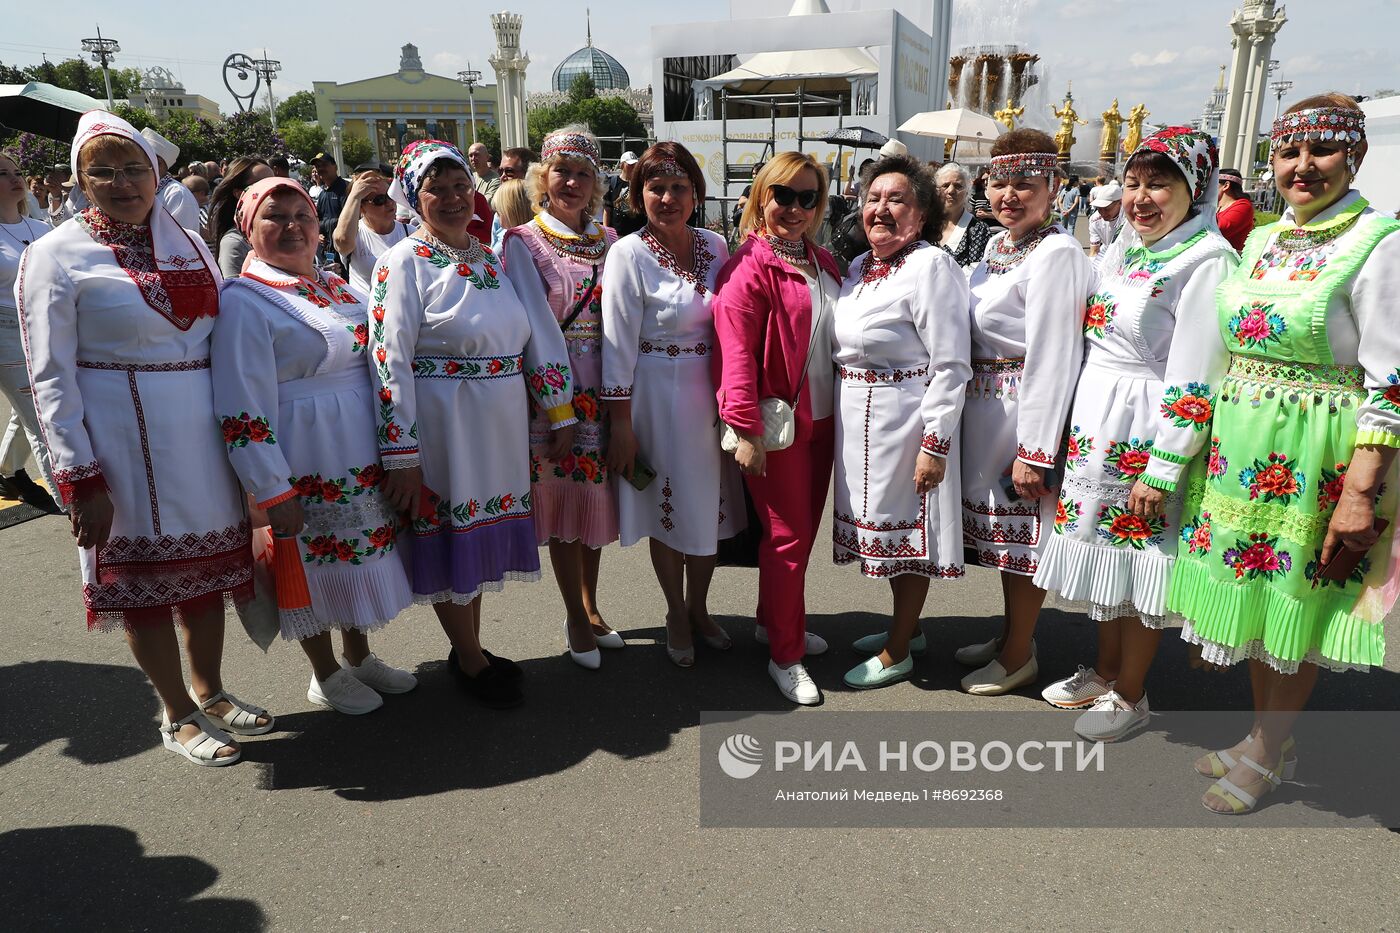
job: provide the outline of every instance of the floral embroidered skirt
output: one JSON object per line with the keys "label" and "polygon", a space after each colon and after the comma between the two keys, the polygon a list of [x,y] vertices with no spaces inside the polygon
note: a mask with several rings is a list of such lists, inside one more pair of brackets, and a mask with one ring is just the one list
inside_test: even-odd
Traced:
{"label": "floral embroidered skirt", "polygon": [[567,341],[575,388],[574,405],[576,419],[573,448],[563,459],[554,462],[543,455],[552,433],[547,416],[535,407],[530,423],[531,473],[535,529],[540,546],[552,538],[564,541],[577,541],[596,549],[619,539],[617,499],[612,475],[605,466],[606,420],[598,395],[601,378],[601,338]]}
{"label": "floral embroidered skirt", "polygon": [[540,567],[532,517],[528,437],[528,399],[524,378],[463,371],[414,378],[425,499],[413,524],[410,577],[416,602],[468,604],[483,592],[501,590],[506,580],[527,581],[539,579]]}
{"label": "floral embroidered skirt", "polygon": [[[1287,363],[1236,355],[1222,384],[1212,423],[1209,453],[1192,464],[1181,534],[1186,546],[1173,571],[1167,608],[1187,618],[1182,638],[1202,646],[1205,659],[1222,665],[1255,658],[1284,673],[1294,673],[1303,661],[1337,670],[1366,669],[1384,662],[1383,620],[1362,612],[1358,599],[1385,582],[1391,571],[1392,525],[1349,579],[1338,583],[1317,576],[1320,552],[1355,445],[1357,411],[1365,396],[1361,369],[1327,364]],[[1393,515],[1396,485],[1393,471],[1380,504],[1381,514]]]}
{"label": "floral embroidered skirt", "polygon": [[[280,389],[277,441],[292,473],[291,481],[304,511],[305,526],[294,542],[298,559],[273,561],[278,586],[281,633],[285,639],[304,639],[334,628],[370,631],[387,624],[414,600],[398,543],[398,519],[380,493],[384,472],[380,464],[374,417],[374,397],[363,362],[352,358],[349,371],[283,383]],[[289,593],[306,593],[305,601],[287,598]]]}
{"label": "floral embroidered skirt", "polygon": [[1130,489],[1147,467],[1163,395],[1163,384],[1145,362],[1117,359],[1104,352],[1100,361],[1091,357],[1081,372],[1064,447],[1065,473],[1053,524],[1034,583],[1068,600],[1087,603],[1090,617],[1101,622],[1136,615],[1144,625],[1160,629],[1166,622],[1166,600],[1171,568],[1177,554],[1182,496],[1179,491],[1167,497],[1164,517],[1144,521],[1127,510]]}
{"label": "floral embroidered skirt", "polygon": [[1056,499],[1052,494],[1035,502],[1009,499],[1001,484],[1018,452],[1017,424],[1019,379],[1023,361],[974,362],[960,429],[962,529],[966,563],[1027,576],[1034,576],[1055,515]]}
{"label": "floral embroidered skirt", "polygon": [[839,565],[858,561],[863,575],[877,579],[912,573],[932,578],[955,579],[964,575],[962,550],[960,444],[951,445],[944,481],[932,493],[920,494],[912,482],[925,428],[920,408],[926,379],[890,379],[890,373],[844,367],[836,385],[835,507],[833,529],[834,561]]}

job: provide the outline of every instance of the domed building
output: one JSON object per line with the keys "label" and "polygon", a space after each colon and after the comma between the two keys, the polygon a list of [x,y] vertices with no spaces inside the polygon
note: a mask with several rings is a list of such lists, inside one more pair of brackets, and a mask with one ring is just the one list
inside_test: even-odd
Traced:
{"label": "domed building", "polygon": [[586,74],[591,77],[597,90],[626,89],[631,85],[627,71],[617,59],[603,50],[594,47],[591,38],[591,20],[588,25],[586,46],[567,56],[556,68],[552,76],[551,87],[556,92],[568,92],[574,80],[580,75]]}

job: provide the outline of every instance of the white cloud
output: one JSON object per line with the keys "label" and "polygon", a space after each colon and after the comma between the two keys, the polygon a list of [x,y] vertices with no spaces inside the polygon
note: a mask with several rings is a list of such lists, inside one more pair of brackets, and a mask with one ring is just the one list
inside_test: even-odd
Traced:
{"label": "white cloud", "polygon": [[464,70],[468,67],[466,58],[458,53],[443,51],[430,54],[425,62],[427,70],[431,73],[455,78],[457,71]]}
{"label": "white cloud", "polygon": [[1128,59],[1130,65],[1137,68],[1166,65],[1173,63],[1179,58],[1181,53],[1168,49],[1163,49],[1152,55],[1147,55],[1141,52],[1134,52]]}

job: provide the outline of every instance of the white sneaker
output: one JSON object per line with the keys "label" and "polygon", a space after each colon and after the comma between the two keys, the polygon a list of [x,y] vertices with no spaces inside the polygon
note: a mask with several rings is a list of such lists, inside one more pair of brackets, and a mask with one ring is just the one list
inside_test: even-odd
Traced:
{"label": "white sneaker", "polygon": [[377,692],[364,684],[348,671],[342,668],[322,682],[313,674],[307,694],[308,701],[316,705],[350,715],[360,715],[369,713],[383,705],[383,699]]}
{"label": "white sneaker", "polygon": [[1146,694],[1137,704],[1131,704],[1114,691],[1110,690],[1099,698],[1090,709],[1077,718],[1074,728],[1075,732],[1087,741],[1100,742],[1111,742],[1119,740],[1144,727],[1149,723],[1151,714]]}
{"label": "white sneaker", "polygon": [[822,700],[822,694],[801,663],[797,662],[783,668],[770,660],[768,664],[768,672],[786,698],[801,705],[818,705]]}
{"label": "white sneaker", "polygon": [[1042,691],[1042,696],[1050,705],[1063,709],[1077,709],[1093,705],[1101,697],[1111,691],[1113,685],[1106,681],[1093,669],[1080,665],[1075,674],[1053,683]]}
{"label": "white sneaker", "polygon": [[[825,639],[815,633],[805,632],[805,639],[804,654],[808,656],[815,656],[823,654],[828,650],[829,646]],[[756,624],[754,632],[755,640],[760,644],[769,645],[769,637],[765,626]]]}
{"label": "white sneaker", "polygon": [[362,683],[379,693],[400,694],[413,690],[418,684],[416,677],[408,671],[391,667],[371,652],[359,666],[351,666],[343,656],[340,660],[341,667]]}

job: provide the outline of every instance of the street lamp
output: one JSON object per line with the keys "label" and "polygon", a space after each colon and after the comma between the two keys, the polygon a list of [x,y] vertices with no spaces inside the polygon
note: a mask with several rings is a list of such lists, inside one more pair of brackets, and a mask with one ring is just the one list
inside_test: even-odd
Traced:
{"label": "street lamp", "polygon": [[457,76],[459,81],[468,88],[472,144],[476,144],[477,140],[476,123],[474,104],[474,88],[481,78],[482,72],[469,68],[465,70],[459,71]]}
{"label": "street lamp", "polygon": [[1286,80],[1279,80],[1271,83],[1269,86],[1276,96],[1276,103],[1275,122],[1279,119],[1282,98],[1293,87],[1293,82]]}
{"label": "street lamp", "polygon": [[280,61],[268,59],[264,48],[264,59],[252,60],[251,64],[260,78],[266,83],[269,103],[269,113],[273,130],[277,130],[277,119],[275,109],[276,103],[272,88],[273,80],[276,74],[280,72],[282,66]]}
{"label": "street lamp", "polygon": [[96,38],[86,38],[81,40],[82,51],[90,53],[93,61],[99,62],[103,73],[109,111],[114,110],[114,102],[110,78],[109,67],[115,53],[120,52],[120,44],[115,40],[102,37],[98,25]]}

